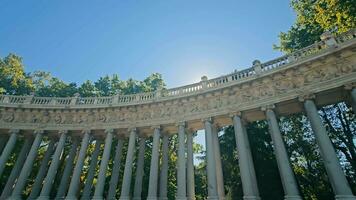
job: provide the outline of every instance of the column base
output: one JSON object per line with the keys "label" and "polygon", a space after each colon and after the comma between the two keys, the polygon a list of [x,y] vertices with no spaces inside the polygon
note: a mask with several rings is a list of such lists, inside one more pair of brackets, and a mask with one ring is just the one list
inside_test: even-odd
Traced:
{"label": "column base", "polygon": [[258,196],[243,196],[243,199],[246,200],[259,200],[262,199]]}
{"label": "column base", "polygon": [[[159,197],[159,200],[168,200],[168,198],[166,197]],[[178,200],[178,198],[176,199]]]}
{"label": "column base", "polygon": [[119,200],[130,200],[130,197],[128,196],[120,196]]}
{"label": "column base", "polygon": [[195,197],[187,197],[187,200],[195,200]]}
{"label": "column base", "polygon": [[286,195],[284,198],[284,200],[302,200],[301,196],[297,195],[292,195],[294,196],[290,195]]}
{"label": "column base", "polygon": [[133,199],[131,200],[141,200],[141,197],[133,197]]}
{"label": "column base", "polygon": [[94,196],[93,195],[92,200],[103,200],[105,199],[101,196]]}
{"label": "column base", "polygon": [[156,197],[147,197],[147,199],[145,200],[158,200],[158,198]]}
{"label": "column base", "polygon": [[40,196],[36,199],[39,200],[49,200],[51,198],[48,196]]}
{"label": "column base", "polygon": [[219,197],[217,196],[208,196],[207,199],[210,200],[219,200]]}
{"label": "column base", "polygon": [[10,196],[10,197],[6,199],[8,200],[21,200],[22,199],[21,195],[16,195],[12,196]]}
{"label": "column base", "polygon": [[64,199],[67,200],[77,200],[77,197],[75,196],[68,196]]}
{"label": "column base", "polygon": [[181,197],[176,197],[176,200],[187,200],[187,197],[183,197],[185,196]]}
{"label": "column base", "polygon": [[356,200],[356,197],[352,195],[335,195],[335,200]]}

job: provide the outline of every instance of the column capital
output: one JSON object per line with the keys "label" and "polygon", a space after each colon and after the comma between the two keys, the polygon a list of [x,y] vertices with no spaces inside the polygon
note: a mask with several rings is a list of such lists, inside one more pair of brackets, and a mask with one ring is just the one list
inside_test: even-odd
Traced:
{"label": "column capital", "polygon": [[8,131],[10,134],[14,133],[15,134],[19,134],[20,130],[18,129],[11,129]]}
{"label": "column capital", "polygon": [[33,135],[39,134],[43,134],[44,132],[44,130],[34,130],[33,133]]}
{"label": "column capital", "polygon": [[242,116],[242,112],[240,111],[235,111],[237,112],[233,112],[229,113],[229,117],[232,118],[235,116],[243,117]]}
{"label": "column capital", "polygon": [[345,90],[351,90],[355,88],[356,88],[356,82],[352,82],[354,83],[345,84],[344,87]]}
{"label": "column capital", "polygon": [[81,131],[83,132],[81,133],[86,134],[91,134],[91,130],[89,129],[85,129]]}
{"label": "column capital", "polygon": [[135,127],[132,127],[128,128],[128,130],[129,134],[130,133],[134,132],[137,133],[137,128]]}
{"label": "column capital", "polygon": [[68,130],[60,130],[59,129],[58,134],[68,134]]}
{"label": "column capital", "polygon": [[208,122],[213,123],[213,118],[211,117],[206,117],[208,118],[204,118],[203,117],[202,122],[204,122],[204,123],[208,121]]}
{"label": "column capital", "polygon": [[180,127],[178,126],[183,126],[184,128],[188,125],[187,124],[185,121],[179,121],[181,122],[177,122],[176,125],[176,126]]}
{"label": "column capital", "polygon": [[106,129],[103,131],[107,134],[112,134],[114,131],[114,129]]}
{"label": "column capital", "polygon": [[162,126],[161,128],[161,125],[155,125],[151,126],[151,129],[155,129],[153,130],[157,129],[161,130]]}
{"label": "column capital", "polygon": [[271,110],[275,109],[275,105],[273,104],[269,104],[271,105],[267,105],[261,106],[261,111],[264,111]]}
{"label": "column capital", "polygon": [[315,94],[311,93],[305,93],[303,94],[302,94],[298,96],[298,100],[301,102],[304,102],[306,100],[310,100],[315,99]]}

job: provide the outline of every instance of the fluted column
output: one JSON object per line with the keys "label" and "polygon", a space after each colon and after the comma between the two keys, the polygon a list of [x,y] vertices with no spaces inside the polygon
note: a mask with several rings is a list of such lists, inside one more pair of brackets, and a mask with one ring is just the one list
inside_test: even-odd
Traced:
{"label": "fluted column", "polygon": [[356,88],[353,88],[351,91],[352,105],[353,112],[356,113]]}
{"label": "fluted column", "polygon": [[168,176],[168,172],[169,152],[169,136],[165,134],[165,135],[162,136],[162,163],[160,172],[160,182],[159,180],[160,186],[159,199],[162,200],[167,200],[167,186]]}
{"label": "fluted column", "polygon": [[50,198],[50,194],[51,190],[55,177],[56,176],[60,161],[60,157],[63,151],[67,135],[67,131],[59,131],[60,137],[58,142],[54,153],[52,159],[52,161],[48,170],[47,175],[43,183],[43,187],[41,191],[40,195],[38,199],[41,200],[49,200]]}
{"label": "fluted column", "polygon": [[23,145],[16,161],[14,167],[13,167],[9,177],[8,178],[5,186],[0,197],[0,200],[4,200],[8,198],[13,190],[13,188],[14,184],[22,169],[26,159],[27,155],[30,150],[32,142],[33,142],[33,138],[26,137]]}
{"label": "fluted column", "polygon": [[235,114],[231,117],[233,117],[233,122],[236,142],[238,153],[240,174],[242,183],[243,193],[243,198],[246,200],[256,200],[260,199],[259,194],[257,187],[257,182],[255,174],[253,162],[248,137],[243,125],[239,114]]}
{"label": "fluted column", "polygon": [[83,191],[81,198],[83,200],[90,199],[91,191],[93,183],[93,180],[95,176],[95,173],[98,161],[98,157],[100,153],[100,149],[102,142],[103,141],[98,139],[95,144],[95,148],[91,156],[90,165],[87,174]]}
{"label": "fluted column", "polygon": [[104,131],[106,132],[106,136],[104,149],[100,165],[100,167],[97,182],[95,189],[94,195],[92,199],[98,200],[102,200],[103,199],[103,195],[105,183],[107,167],[110,158],[110,154],[113,136],[113,131],[112,129]]}
{"label": "fluted column", "polygon": [[25,162],[20,174],[17,182],[12,193],[12,194],[9,199],[13,200],[17,200],[21,199],[22,193],[23,190],[26,185],[27,179],[31,172],[33,165],[33,163],[37,155],[39,146],[42,141],[43,133],[43,131],[39,130],[41,131],[34,131],[35,137],[35,138]]}
{"label": "fluted column", "polygon": [[352,193],[351,189],[347,180],[343,172],[338,159],[335,151],[329,137],[328,136],[325,128],[318,113],[316,106],[313,100],[308,99],[304,101],[304,105],[309,121],[310,119],[311,126],[316,138],[320,151],[323,161],[325,167],[330,181],[337,200],[354,200],[355,198]]}
{"label": "fluted column", "polygon": [[156,127],[154,128],[153,141],[152,154],[150,166],[150,170],[148,194],[147,200],[157,200],[157,193],[158,173],[158,166],[159,156],[160,136],[160,127]]}
{"label": "fluted column", "polygon": [[112,168],[112,173],[109,185],[109,189],[108,194],[106,199],[109,200],[116,200],[116,191],[118,183],[119,177],[120,168],[121,162],[122,153],[123,143],[123,139],[120,139],[119,137],[115,152],[114,163],[113,170]]}
{"label": "fluted column", "polygon": [[193,147],[193,136],[194,132],[191,132],[187,134],[187,199],[190,200],[195,200],[195,188],[194,171],[194,166]]}
{"label": "fluted column", "polygon": [[90,132],[89,130],[85,130],[84,132],[83,130],[83,138],[82,140],[80,149],[75,167],[73,173],[70,184],[67,196],[66,197],[67,200],[76,200],[77,198],[77,193],[79,188],[80,182],[80,177],[82,170],[85,158],[88,145],[90,137]]}
{"label": "fluted column", "polygon": [[216,165],[214,149],[213,134],[212,127],[212,123],[211,119],[204,119],[205,134],[206,146],[206,150],[207,168],[208,188],[208,199],[217,200],[219,199],[218,195],[217,184],[216,169]]}
{"label": "fluted column", "polygon": [[185,146],[185,126],[186,126],[185,122],[181,122],[179,123],[178,124],[178,150],[177,169],[177,192],[176,199],[179,200],[185,200],[187,199],[186,190],[186,165]]}
{"label": "fluted column", "polygon": [[133,200],[141,200],[142,192],[142,183],[144,172],[144,159],[146,143],[145,138],[141,138],[140,141],[139,146],[139,150],[137,163],[136,176],[135,180],[134,193]]}
{"label": "fluted column", "polygon": [[59,184],[58,191],[55,198],[57,200],[61,200],[65,198],[68,186],[70,180],[70,176],[72,172],[74,164],[74,160],[76,156],[79,143],[79,142],[77,138],[72,138],[72,145],[69,153],[65,160],[65,167],[63,171],[62,177]]}
{"label": "fluted column", "polygon": [[19,131],[20,130],[14,129],[12,130],[10,130],[9,133],[11,134],[5,147],[0,157],[0,178],[2,175],[2,173],[5,167],[7,161],[16,143],[17,138]]}
{"label": "fluted column", "polygon": [[225,199],[224,182],[223,176],[223,172],[221,160],[220,147],[218,136],[218,127],[214,125],[212,131],[213,129],[213,136],[214,154],[216,165],[217,186],[218,192],[219,200],[221,200]]}
{"label": "fluted column", "polygon": [[31,192],[28,198],[28,200],[31,200],[36,199],[40,191],[41,191],[43,180],[45,177],[47,171],[48,165],[52,155],[54,148],[55,143],[55,139],[53,138],[52,138],[48,145],[46,152],[41,162],[41,164],[37,174],[33,186],[32,184]]}
{"label": "fluted column", "polygon": [[134,156],[135,149],[136,135],[136,128],[134,128],[130,130],[130,134],[128,148],[126,158],[124,173],[120,198],[120,200],[129,200],[130,198],[130,189],[132,173],[132,167]]}
{"label": "fluted column", "polygon": [[266,115],[269,127],[269,131],[273,142],[274,151],[276,158],[284,191],[285,196],[285,200],[300,200],[302,199],[299,192],[297,182],[294,175],[287,152],[279,127],[276,116],[274,112],[271,108],[263,108],[263,110],[266,110]]}

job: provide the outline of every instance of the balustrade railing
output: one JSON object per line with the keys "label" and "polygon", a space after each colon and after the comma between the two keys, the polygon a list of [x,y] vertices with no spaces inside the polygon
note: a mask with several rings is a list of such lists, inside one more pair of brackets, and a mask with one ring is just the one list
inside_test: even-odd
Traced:
{"label": "balustrade railing", "polygon": [[129,95],[118,95],[106,97],[65,97],[61,98],[55,97],[44,97],[24,96],[0,95],[0,105],[9,104],[29,104],[41,106],[47,105],[54,106],[64,106],[75,105],[79,106],[102,105],[123,105],[156,101],[160,99],[174,98],[181,96],[191,95],[199,92],[221,87],[229,84],[233,84],[245,79],[256,77],[256,74],[264,73],[316,55],[325,51],[330,48],[355,41],[356,35],[356,28],[348,32],[341,34],[336,37],[331,36],[330,34],[320,41],[309,46],[294,52],[266,62],[262,63],[255,61],[252,67],[223,76],[208,80],[206,77],[197,83],[175,88],[160,90],[155,92],[141,93]]}

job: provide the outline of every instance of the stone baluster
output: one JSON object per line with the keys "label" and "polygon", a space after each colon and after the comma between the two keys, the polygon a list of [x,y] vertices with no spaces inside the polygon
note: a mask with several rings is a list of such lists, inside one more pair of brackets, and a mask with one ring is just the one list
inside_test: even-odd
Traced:
{"label": "stone baluster", "polygon": [[28,198],[28,200],[32,200],[37,198],[39,193],[41,190],[43,181],[46,175],[47,170],[49,162],[51,158],[54,148],[55,142],[55,138],[52,138],[49,143],[45,154],[41,162],[41,164],[37,174],[33,186],[32,184],[31,192]]}
{"label": "stone baluster", "polygon": [[186,190],[186,165],[185,146],[185,130],[186,124],[185,122],[181,122],[179,123],[178,124],[178,150],[177,169],[177,192],[176,199],[179,200],[185,200],[187,199]]}
{"label": "stone baluster", "polygon": [[95,189],[94,195],[92,199],[95,200],[101,200],[103,199],[104,185],[105,187],[106,172],[108,167],[108,163],[110,158],[110,154],[113,137],[113,130],[111,129],[107,130],[105,130],[106,134],[105,144],[103,154],[101,160],[98,177]]}
{"label": "stone baluster", "polygon": [[134,193],[133,200],[141,200],[142,192],[142,183],[144,172],[144,158],[146,145],[146,141],[145,138],[141,138],[140,141],[139,146],[139,150],[137,163],[136,176],[135,180]]}
{"label": "stone baluster", "polygon": [[34,131],[35,137],[34,142],[33,142],[29,153],[24,164],[20,174],[18,178],[18,180],[15,186],[11,196],[8,198],[12,200],[17,200],[22,199],[22,194],[23,190],[26,185],[27,179],[31,172],[33,165],[33,164],[38,153],[38,149],[42,141],[43,133],[42,129],[38,131]]}
{"label": "stone baluster", "polygon": [[160,136],[160,127],[154,127],[153,141],[152,152],[150,167],[149,183],[148,188],[148,195],[147,200],[157,200],[157,193],[158,173],[158,168],[159,156]]}
{"label": "stone baluster", "polygon": [[58,142],[54,153],[52,159],[52,161],[48,170],[47,175],[45,178],[41,192],[39,197],[38,200],[49,200],[50,198],[50,194],[51,190],[60,162],[60,158],[62,154],[64,147],[67,135],[67,131],[65,130],[63,131],[59,131],[60,137]]}
{"label": "stone baluster", "polygon": [[190,200],[195,200],[195,189],[194,172],[194,166],[193,147],[193,134],[196,132],[191,131],[191,132],[187,134],[187,199]]}
{"label": "stone baluster", "polygon": [[274,151],[281,179],[283,186],[285,196],[284,200],[302,200],[298,189],[298,185],[294,175],[292,167],[291,167],[289,158],[279,127],[276,116],[273,110],[274,106],[268,106],[261,109],[265,111],[269,127],[269,131],[273,142]]}
{"label": "stone baluster", "polygon": [[33,139],[32,137],[26,137],[14,166],[8,178],[5,186],[0,197],[0,200],[4,200],[8,198],[13,190],[13,187],[19,175],[27,157],[28,153],[30,150]]}
{"label": "stone baluster", "polygon": [[165,134],[162,137],[162,163],[160,172],[160,182],[159,180],[160,186],[159,199],[162,200],[167,200],[167,189],[168,173],[169,151],[169,136]]}
{"label": "stone baluster", "polygon": [[136,128],[134,128],[130,130],[129,142],[128,147],[126,158],[124,173],[120,198],[120,200],[129,200],[130,198],[130,189],[132,173],[132,167],[134,156],[135,149],[136,135]]}
{"label": "stone baluster", "polygon": [[91,158],[90,165],[88,170],[86,179],[83,191],[81,198],[83,200],[90,199],[91,192],[95,175],[96,168],[98,163],[98,157],[100,153],[100,149],[102,142],[102,140],[101,139],[97,139],[95,144],[95,148],[91,156]]}
{"label": "stone baluster", "polygon": [[77,198],[77,193],[79,189],[80,183],[80,177],[84,163],[85,158],[88,145],[90,138],[90,131],[88,130],[84,130],[83,133],[83,137],[77,160],[75,165],[73,173],[69,187],[68,193],[66,197],[67,200],[76,200]]}
{"label": "stone baluster", "polygon": [[65,160],[65,165],[58,189],[55,199],[57,200],[61,200],[65,198],[66,192],[68,188],[68,185],[70,180],[70,176],[72,172],[74,164],[74,161],[77,153],[79,142],[80,141],[76,138],[72,138],[72,145],[69,153],[66,159]]}
{"label": "stone baluster", "polygon": [[203,120],[205,129],[206,150],[207,168],[208,188],[208,199],[215,200],[219,200],[217,186],[216,167],[213,138],[212,121],[210,118]]}
{"label": "stone baluster", "polygon": [[116,191],[118,183],[119,177],[120,168],[121,162],[122,153],[123,143],[123,139],[120,139],[119,137],[115,152],[114,160],[111,178],[109,184],[109,189],[106,200],[116,200]]}
{"label": "stone baluster", "polygon": [[219,129],[216,124],[212,127],[213,135],[212,133],[213,138],[214,152],[215,161],[216,165],[216,169],[217,185],[219,200],[221,200],[225,199],[224,181],[223,177],[223,173],[221,160],[220,147],[218,136],[218,129]]}
{"label": "stone baluster", "polygon": [[335,200],[354,200],[355,196],[353,195],[349,184],[341,167],[334,148],[328,136],[325,128],[322,122],[315,104],[313,100],[314,96],[308,96],[300,97],[300,100],[304,101],[304,106],[307,116],[310,121],[312,129],[315,135],[316,140],[318,144],[323,162],[335,195]]}
{"label": "stone baluster", "polygon": [[260,199],[258,190],[257,186],[257,182],[252,158],[251,151],[248,138],[247,133],[242,123],[241,114],[237,113],[232,115],[233,122],[236,142],[239,158],[239,165],[242,184],[243,191],[243,195],[244,199],[258,200]]}
{"label": "stone baluster", "polygon": [[0,178],[2,175],[2,173],[5,167],[7,161],[12,151],[15,146],[19,131],[20,130],[14,129],[13,129],[9,131],[10,135],[10,136],[6,145],[0,157]]}

